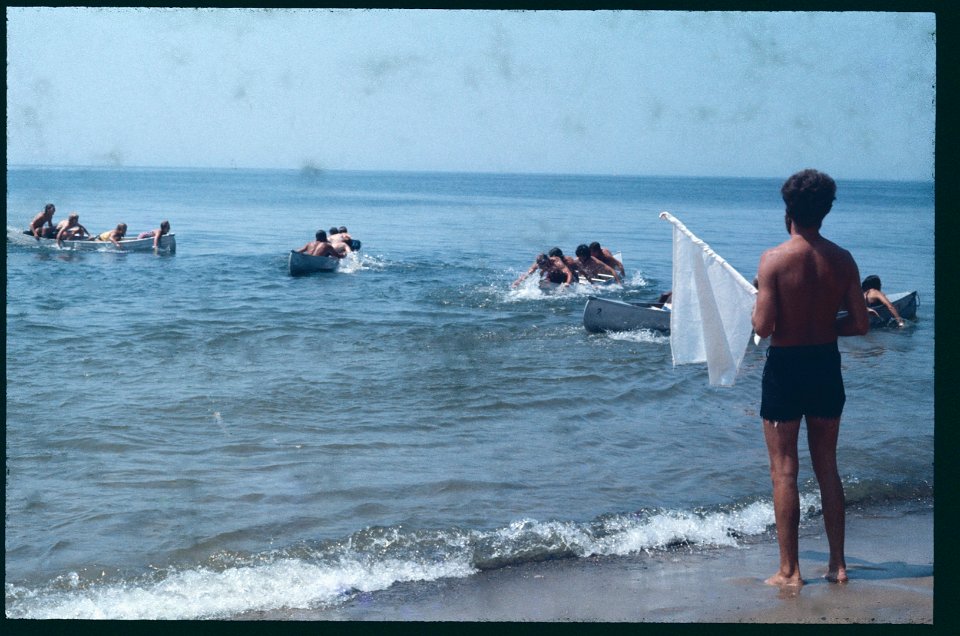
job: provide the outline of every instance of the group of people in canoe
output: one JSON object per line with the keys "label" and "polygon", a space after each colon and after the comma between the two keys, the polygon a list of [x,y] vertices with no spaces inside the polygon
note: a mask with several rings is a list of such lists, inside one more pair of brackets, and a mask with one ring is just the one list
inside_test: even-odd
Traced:
{"label": "group of people in canoe", "polygon": [[541,281],[563,285],[567,285],[577,282],[603,282],[611,280],[620,284],[625,273],[623,264],[606,248],[598,242],[578,245],[575,251],[575,257],[565,256],[559,247],[554,247],[547,252],[538,254],[533,264],[511,285],[515,287],[532,274],[539,271]]}
{"label": "group of people in canoe", "polygon": [[352,252],[359,250],[361,246],[361,242],[351,236],[345,226],[333,226],[327,231],[317,230],[315,234],[315,240],[294,251],[313,256],[323,256],[335,258],[343,258]]}
{"label": "group of people in canoe", "polygon": [[[122,249],[120,242],[127,234],[127,224],[121,222],[114,229],[105,231],[93,236],[79,221],[79,214],[72,211],[67,218],[54,224],[53,219],[56,209],[54,204],[50,203],[45,206],[44,210],[36,215],[29,225],[28,232],[38,240],[42,238],[55,239],[58,247],[62,247],[62,240],[87,240],[109,242]],[[153,246],[157,249],[161,237],[170,232],[170,224],[168,220],[163,220],[158,228],[142,232],[137,235],[137,239],[153,238]]]}

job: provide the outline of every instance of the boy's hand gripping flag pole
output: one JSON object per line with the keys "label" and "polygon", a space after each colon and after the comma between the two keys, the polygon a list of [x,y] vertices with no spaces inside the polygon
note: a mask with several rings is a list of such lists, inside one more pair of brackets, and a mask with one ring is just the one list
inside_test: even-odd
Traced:
{"label": "boy's hand gripping flag pole", "polygon": [[670,323],[670,342],[674,365],[707,362],[710,385],[732,386],[745,353],[752,331],[752,314],[756,299],[757,290],[727,262],[693,234],[677,219],[667,212],[661,212],[659,217],[673,223],[672,308]]}

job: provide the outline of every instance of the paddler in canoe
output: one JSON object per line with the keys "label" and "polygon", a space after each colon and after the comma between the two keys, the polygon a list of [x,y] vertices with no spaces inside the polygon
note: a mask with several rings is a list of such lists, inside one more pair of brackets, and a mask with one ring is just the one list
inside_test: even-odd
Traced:
{"label": "paddler in canoe", "polygon": [[137,239],[152,238],[154,239],[153,244],[154,249],[158,248],[161,237],[169,233],[170,231],[170,222],[167,220],[163,220],[158,229],[151,230],[140,233],[137,237]]}
{"label": "paddler in canoe", "polygon": [[328,240],[327,233],[323,230],[317,230],[315,234],[315,240],[308,243],[295,251],[300,253],[304,253],[311,256],[326,256],[336,258],[343,258],[344,254],[337,250]]}
{"label": "paddler in canoe", "polygon": [[79,214],[73,211],[66,219],[57,224],[56,242],[58,247],[62,247],[62,240],[89,240],[91,236],[87,229],[79,223]]}
{"label": "paddler in canoe", "polygon": [[361,246],[361,241],[352,238],[345,226],[336,227],[332,226],[329,231],[328,236],[329,242],[343,255],[345,255],[359,250]]}
{"label": "paddler in canoe", "polygon": [[37,239],[44,238],[55,238],[57,231],[52,221],[54,215],[56,210],[54,204],[50,203],[45,206],[43,211],[37,214],[31,222],[29,226],[29,233]]}
{"label": "paddler in canoe", "polygon": [[94,240],[105,242],[111,242],[118,248],[122,248],[119,242],[121,240],[125,237],[127,229],[127,224],[120,222],[115,229],[104,232],[98,235]]}

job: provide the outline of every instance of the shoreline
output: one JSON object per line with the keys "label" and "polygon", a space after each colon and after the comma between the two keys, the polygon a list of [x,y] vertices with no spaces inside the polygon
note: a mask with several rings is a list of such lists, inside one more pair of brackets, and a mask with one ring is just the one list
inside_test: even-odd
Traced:
{"label": "shoreline", "polygon": [[695,550],[684,548],[626,557],[593,557],[532,563],[481,572],[466,578],[396,584],[385,590],[360,594],[341,606],[329,609],[293,609],[245,613],[234,620],[315,621],[429,621],[743,623],[812,623],[819,624],[876,623],[933,624],[933,510],[905,513],[889,511],[847,514],[846,546],[849,583],[836,585],[821,578],[826,571],[827,543],[819,519],[801,530],[800,546],[801,568],[806,584],[797,591],[767,586],[763,580],[775,571],[778,559],[776,542],[768,539],[734,548]]}

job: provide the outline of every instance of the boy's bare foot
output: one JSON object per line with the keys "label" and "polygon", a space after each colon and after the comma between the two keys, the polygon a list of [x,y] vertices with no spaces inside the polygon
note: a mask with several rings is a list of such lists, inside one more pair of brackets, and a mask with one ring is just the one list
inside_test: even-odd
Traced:
{"label": "boy's bare foot", "polygon": [[784,587],[788,586],[793,587],[799,587],[805,584],[798,572],[794,575],[790,576],[785,575],[778,571],[776,574],[765,580],[765,583],[772,586]]}
{"label": "boy's bare foot", "polygon": [[839,566],[838,568],[830,567],[824,577],[828,581],[836,583],[846,583],[848,579],[845,566]]}

